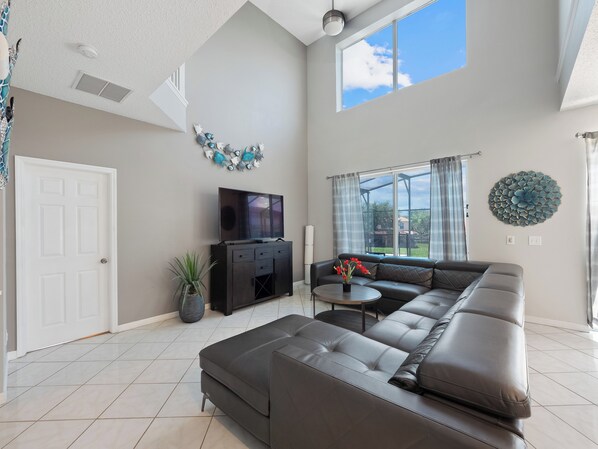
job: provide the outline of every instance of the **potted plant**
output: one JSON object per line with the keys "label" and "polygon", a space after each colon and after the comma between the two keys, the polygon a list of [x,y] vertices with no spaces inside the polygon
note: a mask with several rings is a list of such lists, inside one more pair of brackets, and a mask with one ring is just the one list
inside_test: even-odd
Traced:
{"label": "potted plant", "polygon": [[365,267],[359,259],[355,258],[351,258],[348,260],[343,260],[345,261],[338,260],[338,265],[335,265],[334,269],[338,275],[342,277],[343,292],[351,292],[351,281],[353,274],[356,269],[363,274],[371,274],[369,270]]}
{"label": "potted plant", "polygon": [[176,257],[170,264],[170,270],[174,275],[173,280],[177,280],[177,287],[174,294],[174,298],[178,298],[179,304],[179,311],[180,317],[183,322],[191,323],[199,320],[203,317],[205,310],[205,303],[204,296],[206,291],[206,287],[203,281],[215,264],[209,257],[205,260],[195,252],[190,253],[186,253],[183,258]]}

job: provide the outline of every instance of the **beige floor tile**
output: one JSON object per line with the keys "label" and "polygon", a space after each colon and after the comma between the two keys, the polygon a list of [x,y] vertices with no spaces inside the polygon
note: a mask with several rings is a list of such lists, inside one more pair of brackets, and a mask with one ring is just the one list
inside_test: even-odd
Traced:
{"label": "beige floor tile", "polygon": [[190,449],[195,448],[199,449],[206,433],[210,422],[210,418],[205,418],[187,417],[185,418],[158,418],[154,420],[143,436],[136,448],[137,449],[179,449],[186,448]]}
{"label": "beige floor tile", "polygon": [[7,390],[7,402],[9,402],[21,395],[30,389],[32,387],[8,387]]}
{"label": "beige floor tile", "polygon": [[199,353],[201,349],[205,346],[206,342],[178,342],[176,341],[172,343],[162,352],[158,358],[161,359],[177,360],[178,359],[192,359],[197,358]]}
{"label": "beige floor tile", "polygon": [[557,327],[548,326],[539,324],[531,323],[525,323],[525,331],[529,330],[535,333],[540,334],[562,333],[564,331],[563,330]]}
{"label": "beige floor tile", "polygon": [[[598,348],[598,342],[593,340],[581,337],[567,332],[555,334],[546,334],[546,337],[560,343],[575,349],[589,349]],[[537,348],[540,349],[554,349],[552,348]]]}
{"label": "beige floor tile", "polygon": [[[544,335],[540,335],[530,335],[526,336],[526,344],[534,349],[541,350],[557,350],[564,349],[562,350],[570,349],[570,347],[564,344],[557,341],[551,339]],[[554,335],[553,333],[548,335]]]}
{"label": "beige floor tile", "polygon": [[593,357],[578,350],[560,350],[558,351],[546,351],[545,354],[547,354],[554,358],[559,360],[582,371],[598,371],[598,358]]}
{"label": "beige floor tile", "polygon": [[250,434],[237,424],[230,418],[226,416],[219,416],[213,418],[211,422],[203,444],[201,449],[267,449],[268,447]]}
{"label": "beige floor tile", "polygon": [[82,385],[88,381],[102,370],[107,367],[110,361],[82,362],[76,361],[68,365],[41,383],[41,385]]}
{"label": "beige floor tile", "polygon": [[90,384],[130,384],[152,363],[149,361],[122,361],[118,360],[113,362],[87,382]]}
{"label": "beige floor tile", "polygon": [[16,359],[14,360],[21,363],[28,362],[32,362],[37,361],[43,357],[60,348],[62,346],[59,345],[27,353],[25,356]]}
{"label": "beige floor tile", "polygon": [[197,383],[201,382],[201,370],[199,366],[199,359],[195,359],[192,363],[183,377],[180,382],[183,383]]}
{"label": "beige floor tile", "polygon": [[176,340],[177,337],[185,331],[181,328],[164,327],[160,327],[154,330],[153,330],[143,337],[141,342],[146,343],[170,343]]}
{"label": "beige floor tile", "polygon": [[594,405],[583,405],[579,406],[563,406],[547,407],[548,410],[565,422],[583,434],[597,444],[598,444],[598,406]]}
{"label": "beige floor tile", "polygon": [[105,334],[100,334],[95,336],[81,339],[69,343],[70,345],[83,344],[100,344],[105,342],[112,338],[115,334],[107,333],[103,333]]}
{"label": "beige floor tile", "polygon": [[578,370],[574,367],[564,362],[557,357],[551,356],[551,352],[537,351],[528,351],[528,361],[529,367],[541,373],[566,372],[577,372]]}
{"label": "beige floor tile", "polygon": [[34,386],[45,380],[69,364],[65,362],[52,362],[42,363],[34,362],[8,376],[8,387],[15,387]]}
{"label": "beige floor tile", "polygon": [[163,417],[197,417],[201,416],[208,417],[214,414],[215,406],[210,402],[206,400],[206,406],[203,412],[201,410],[202,395],[200,384],[194,383],[188,383],[184,384],[179,384],[175,389],[172,394],[162,408],[158,416]]}
{"label": "beige floor tile", "polygon": [[191,323],[188,327],[197,328],[216,328],[224,318],[223,314],[219,312],[212,312],[211,316],[206,313],[206,314],[201,320],[195,323]]}
{"label": "beige floor tile", "polygon": [[127,387],[126,385],[84,385],[58,405],[41,419],[46,420],[90,419],[97,419],[117,398]]}
{"label": "beige floor tile", "polygon": [[597,445],[573,428],[544,408],[535,408],[531,418],[526,419],[524,432],[527,439],[538,449],[563,449],[567,448],[584,449],[598,449]]}
{"label": "beige floor tile", "polygon": [[[547,374],[548,377],[572,391],[590,401],[598,405],[598,379],[585,373],[579,372],[577,373],[559,373]],[[571,404],[542,404],[545,405],[573,405]]]}
{"label": "beige floor tile", "polygon": [[126,344],[103,344],[89,352],[80,358],[79,361],[111,361],[115,360],[131,348],[134,344],[128,343]]}
{"label": "beige floor tile", "polygon": [[266,316],[268,317],[251,318],[248,325],[247,329],[249,330],[258,327],[262,326],[278,319],[276,316]]}
{"label": "beige floor tile", "polygon": [[153,342],[151,343],[141,342],[136,344],[122,355],[119,358],[119,360],[153,360],[159,356],[168,346],[168,343]]}
{"label": "beige floor tile", "polygon": [[31,362],[22,362],[22,363],[15,361],[12,361],[8,362],[8,374],[10,374],[23,368],[29,364]]}
{"label": "beige floor tile", "polygon": [[529,376],[531,396],[534,401],[544,406],[557,405],[573,405],[590,404],[587,400],[571,391],[558,383],[542,374],[530,374]]}
{"label": "beige floor tile", "polygon": [[0,447],[3,447],[32,425],[35,423],[33,422],[10,422],[8,423],[0,423]]}
{"label": "beige floor tile", "polygon": [[112,404],[101,416],[103,418],[151,418],[156,416],[174,389],[175,384],[133,384],[128,387]]}
{"label": "beige floor tile", "polygon": [[206,342],[212,334],[214,330],[213,328],[191,328],[184,331],[176,338],[175,342]]}
{"label": "beige floor tile", "polygon": [[145,431],[151,423],[151,419],[105,419],[95,421],[74,443],[69,449],[133,449]]}
{"label": "beige floor tile", "polygon": [[122,332],[116,334],[105,343],[111,344],[118,343],[137,343],[143,339],[150,331],[148,330],[139,330],[133,329],[135,330],[130,330]]}
{"label": "beige floor tile", "polygon": [[243,327],[244,328],[217,328],[212,335],[206,344],[206,346],[222,340],[226,339],[244,332],[247,329]]}
{"label": "beige floor tile", "polygon": [[42,387],[34,387],[0,408],[0,422],[17,421],[35,421],[39,419],[58,404],[71,394],[77,388],[72,386],[46,386]]}
{"label": "beige floor tile", "polygon": [[94,422],[90,420],[72,420],[74,421],[37,422],[20,435],[7,446],[6,449],[67,449],[71,444],[75,440]]}
{"label": "beige floor tile", "polygon": [[84,345],[65,345],[39,359],[40,362],[69,362],[77,360],[84,355],[100,345],[89,344]]}
{"label": "beige floor tile", "polygon": [[135,381],[135,383],[178,383],[191,365],[192,360],[155,360]]}

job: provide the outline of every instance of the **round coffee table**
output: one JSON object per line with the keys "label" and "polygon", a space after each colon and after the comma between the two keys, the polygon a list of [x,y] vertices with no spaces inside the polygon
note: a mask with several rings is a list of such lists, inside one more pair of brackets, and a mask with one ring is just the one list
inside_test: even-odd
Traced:
{"label": "round coffee table", "polygon": [[[334,304],[345,305],[361,305],[361,333],[365,332],[366,328],[366,320],[369,327],[378,322],[378,314],[376,309],[376,318],[371,317],[365,313],[365,308],[367,304],[373,304],[379,300],[381,296],[380,292],[372,288],[352,284],[350,292],[343,292],[342,284],[327,284],[315,288],[312,292],[311,298],[313,302],[313,314],[315,319],[337,325],[350,330],[358,331],[359,312],[350,310],[334,310]],[[316,298],[332,304],[332,310],[319,313],[316,317],[315,312],[315,302]]]}

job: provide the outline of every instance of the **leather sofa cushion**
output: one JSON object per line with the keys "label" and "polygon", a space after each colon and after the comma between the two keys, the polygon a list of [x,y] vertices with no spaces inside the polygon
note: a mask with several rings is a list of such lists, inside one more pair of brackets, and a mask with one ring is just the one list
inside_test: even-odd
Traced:
{"label": "leather sofa cushion", "polygon": [[432,278],[434,271],[432,268],[425,268],[416,266],[382,263],[378,267],[376,280],[399,282],[414,284],[423,286],[429,289],[432,285]]}
{"label": "leather sofa cushion", "polygon": [[[342,283],[342,277],[336,274],[328,275],[319,277],[318,281],[318,285],[334,284],[338,284]],[[353,277],[350,283],[357,285],[367,285],[373,282],[371,278],[365,277]]]}
{"label": "leather sofa cushion", "polygon": [[426,268],[434,268],[436,261],[431,259],[411,257],[388,256],[383,258],[380,262],[386,264],[391,264],[407,266],[412,266]]}
{"label": "leather sofa cushion", "polygon": [[483,262],[470,262],[448,261],[438,261],[435,266],[432,288],[438,288],[461,291],[468,287],[471,283],[482,275],[488,268],[490,264]]}
{"label": "leather sofa cushion", "polygon": [[479,287],[467,298],[462,301],[463,303],[461,310],[463,312],[468,312],[498,318],[518,325],[523,327],[524,321],[524,303],[519,295],[507,291],[503,291]]}
{"label": "leather sofa cushion", "polygon": [[358,258],[362,262],[379,263],[384,257],[384,256],[372,254],[350,253],[342,253],[338,255],[338,259],[344,260],[352,258]]}
{"label": "leather sofa cushion", "polygon": [[521,277],[504,274],[486,273],[480,281],[477,288],[485,288],[511,292],[523,297],[524,295],[523,281]]}
{"label": "leather sofa cushion", "polygon": [[422,389],[492,414],[508,418],[522,418],[529,417],[531,413],[527,369],[524,331],[520,326],[496,318],[459,311],[455,315],[440,338],[420,364],[417,373],[417,382]]}
{"label": "leather sofa cushion", "polygon": [[367,284],[367,286],[375,289],[379,291],[383,297],[385,297],[402,301],[409,301],[416,297],[429,291],[430,289],[419,285],[385,280],[378,280]]}
{"label": "leather sofa cushion", "polygon": [[436,322],[434,319],[399,310],[393,313],[366,331],[364,335],[369,338],[409,353],[414,350],[417,346],[428,334]]}
{"label": "leather sofa cushion", "polygon": [[295,346],[333,361],[338,364],[385,382],[390,378],[406,357],[407,353],[372,340],[348,330],[302,316],[290,315],[276,321],[206,347],[200,353],[200,367],[213,378],[228,388],[264,416],[269,416],[270,361],[273,352],[287,345]]}
{"label": "leather sofa cushion", "polygon": [[[426,295],[419,296],[405,305],[399,310],[407,312],[437,320],[441,318],[456,302],[456,298],[450,299],[442,296],[425,294]],[[430,294],[436,290],[433,290],[429,292]]]}

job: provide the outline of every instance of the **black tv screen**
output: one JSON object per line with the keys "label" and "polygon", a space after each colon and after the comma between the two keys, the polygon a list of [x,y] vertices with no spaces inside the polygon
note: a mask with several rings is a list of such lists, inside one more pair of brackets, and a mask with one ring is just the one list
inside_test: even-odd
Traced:
{"label": "black tv screen", "polygon": [[284,237],[284,218],[283,196],[279,195],[243,191],[224,188],[219,188],[220,230],[220,241],[227,241],[280,238]]}

